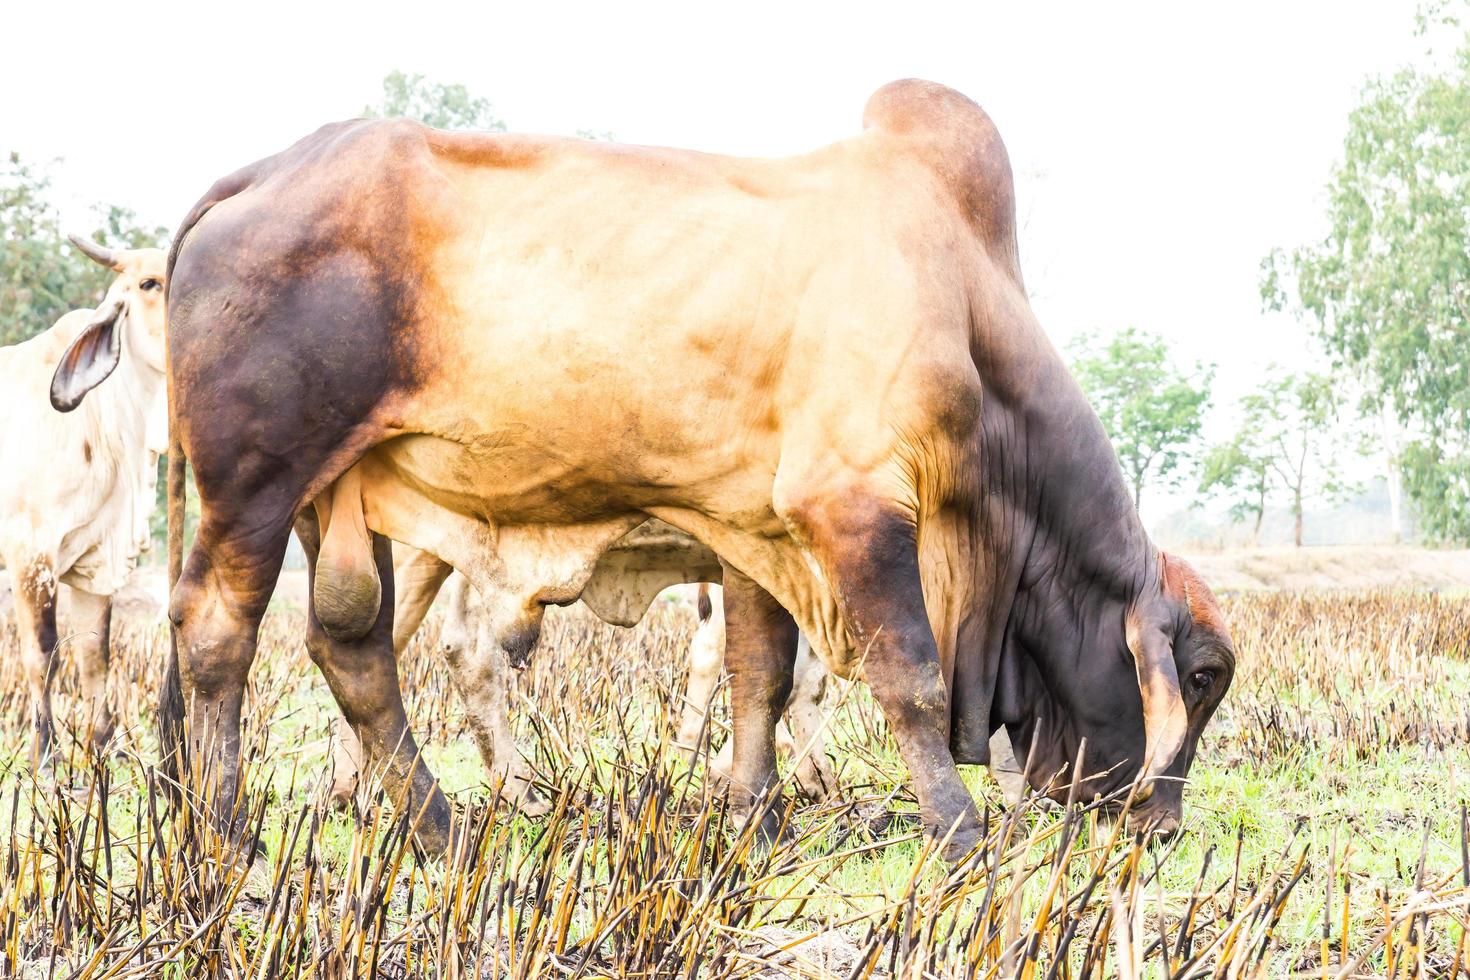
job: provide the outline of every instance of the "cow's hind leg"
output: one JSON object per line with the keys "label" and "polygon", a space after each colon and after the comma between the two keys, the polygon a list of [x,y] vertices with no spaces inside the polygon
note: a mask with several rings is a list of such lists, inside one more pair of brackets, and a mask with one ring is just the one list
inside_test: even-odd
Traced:
{"label": "cow's hind leg", "polygon": [[815,553],[830,580],[843,618],[863,660],[865,675],[891,727],[913,783],[926,831],[938,839],[947,839],[944,856],[954,861],[969,851],[979,839],[980,825],[974,802],[958,772],[948,744],[949,700],[937,647],[926,610],[920,576],[915,526],[898,508],[858,491],[827,495],[821,502],[794,510],[786,516]]}
{"label": "cow's hind leg", "polygon": [[107,684],[110,658],[110,630],[112,615],[112,597],[72,590],[72,614],[75,632],[68,645],[77,665],[82,697],[88,709],[88,726],[93,747],[100,754],[105,750],[114,730],[114,718],[108,702]]}
{"label": "cow's hind leg", "polygon": [[273,508],[257,508],[249,503],[230,509],[221,517],[207,511],[170,598],[169,616],[174,628],[174,656],[161,693],[158,717],[164,771],[201,798],[211,809],[216,826],[233,837],[244,831],[239,785],[241,718],[245,687],[257,647],[259,626],[276,583],[289,534],[289,519]]}
{"label": "cow's hind leg", "polygon": [[[393,644],[395,656],[401,658],[426,616],[452,568],[431,554],[397,542],[393,546],[394,565]],[[328,799],[331,805],[346,807],[357,789],[362,761],[361,747],[345,717],[338,717],[335,727],[336,736],[333,742],[332,784]]]}
{"label": "cow's hind leg", "polygon": [[[308,609],[307,648],[328,684],[361,749],[361,764],[380,775],[389,797],[405,807],[411,821],[417,822],[417,839],[428,851],[442,852],[450,842],[451,807],[422,758],[408,724],[397,673],[393,642],[392,552],[389,540],[373,533],[371,543],[378,581],[383,582],[381,599],[372,626],[358,639],[334,639],[324,628],[312,604]],[[297,520],[297,533],[307,554],[309,578],[313,580],[320,541],[315,514],[307,510]]]}
{"label": "cow's hind leg", "polygon": [[31,697],[33,728],[32,765],[37,770],[50,761],[54,727],[51,706],[51,686],[57,667],[56,651],[57,639],[56,615],[57,581],[53,563],[48,557],[39,555],[6,555],[12,579],[21,659]]}
{"label": "cow's hind leg", "polygon": [[[734,745],[730,788],[737,807],[745,811],[757,807],[777,781],[775,727],[790,695],[798,632],[793,618],[765,590],[727,564],[724,573],[724,596],[726,623],[725,663],[729,673]],[[762,837],[773,840],[780,826],[774,799],[760,817]]]}

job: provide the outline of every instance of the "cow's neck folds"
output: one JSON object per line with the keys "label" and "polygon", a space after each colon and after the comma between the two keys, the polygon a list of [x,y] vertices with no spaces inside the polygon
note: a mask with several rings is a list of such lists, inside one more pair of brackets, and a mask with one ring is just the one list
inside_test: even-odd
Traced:
{"label": "cow's neck folds", "polygon": [[1011,505],[1027,518],[1031,538],[1022,544],[1024,559],[1009,628],[1022,647],[1057,668],[1074,667],[1085,658],[1126,654],[1124,623],[1128,608],[1150,588],[1157,588],[1157,554],[1139,518],[1112,447],[1094,412],[1058,357],[1052,353],[1050,369],[1017,405],[1008,406],[1009,417],[1000,430],[1023,444],[998,455],[1012,461],[1000,482],[1007,486]]}

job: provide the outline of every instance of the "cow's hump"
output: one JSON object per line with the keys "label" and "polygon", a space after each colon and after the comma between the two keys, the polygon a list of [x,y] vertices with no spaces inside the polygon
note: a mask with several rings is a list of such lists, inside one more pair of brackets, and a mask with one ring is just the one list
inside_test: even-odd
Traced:
{"label": "cow's hump", "polygon": [[888,83],[870,96],[864,111],[864,128],[882,130],[924,161],[953,191],[957,201],[978,231],[991,241],[1013,248],[1015,212],[1013,178],[1006,148],[993,121],[979,105],[960,93],[941,84],[917,79],[906,79]]}

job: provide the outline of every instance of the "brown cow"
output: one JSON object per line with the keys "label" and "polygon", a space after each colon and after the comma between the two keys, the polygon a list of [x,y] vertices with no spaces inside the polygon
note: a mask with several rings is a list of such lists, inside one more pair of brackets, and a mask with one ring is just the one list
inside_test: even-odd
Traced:
{"label": "brown cow", "polygon": [[[1011,172],[1000,137],[983,110],[956,92],[924,81],[886,85],[868,100],[861,134],[801,157],[755,160],[555,138],[439,132],[406,120],[337,123],[217,183],[186,218],[175,241],[170,280],[170,399],[174,436],[192,464],[203,510],[198,535],[171,597],[178,656],[160,716],[170,745],[187,704],[195,750],[215,746],[224,800],[237,780],[239,709],[259,627],[293,523],[305,530],[315,580],[308,646],[366,751],[417,813],[427,847],[450,841],[451,812],[406,726],[392,650],[390,538],[449,561],[498,606],[512,660],[533,648],[545,605],[575,601],[610,544],[651,515],[696,537],[723,560],[736,784],[753,804],[775,776],[774,726],[789,689],[798,626],[833,672],[869,681],[909,768],[925,825],[957,857],[978,840],[979,816],[955,764],[986,762],[991,727],[1006,724],[1037,785],[1081,777],[1089,794],[1141,783],[1137,820],[1172,826],[1198,737],[1231,682],[1234,653],[1207,588],[1147,539],[1102,426],[1029,309],[1017,257]],[[171,500],[178,509],[183,454],[174,454]]]}

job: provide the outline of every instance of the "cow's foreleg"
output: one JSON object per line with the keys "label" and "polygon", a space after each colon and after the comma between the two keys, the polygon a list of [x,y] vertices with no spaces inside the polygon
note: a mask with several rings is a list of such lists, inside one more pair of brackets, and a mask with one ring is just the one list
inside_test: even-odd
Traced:
{"label": "cow's foreleg", "polygon": [[918,561],[916,530],[910,518],[884,501],[852,490],[828,495],[786,515],[801,539],[807,540],[829,579],[843,619],[864,665],[864,672],[894,734],[913,783],[926,831],[937,839],[948,839],[943,852],[946,859],[957,860],[977,843],[981,827],[974,801],[960,776],[948,745],[949,701],[938,649],[925,606]]}
{"label": "cow's foreleg", "polygon": [[112,614],[112,597],[72,590],[72,606],[75,632],[69,644],[78,668],[81,694],[89,709],[88,722],[92,744],[97,753],[103,753],[113,733],[114,718],[108,702],[107,685],[110,656],[110,629]]}
{"label": "cow's foreleg", "polygon": [[[397,673],[393,642],[392,550],[388,539],[374,533],[370,540],[376,576],[384,585],[373,624],[362,637],[350,640],[333,638],[323,627],[313,604],[308,607],[307,648],[326,680],[361,749],[361,764],[380,775],[389,797],[406,808],[411,821],[417,821],[417,837],[426,850],[441,852],[450,844],[451,807],[423,759],[408,724]],[[307,510],[297,519],[296,532],[307,554],[309,579],[314,580],[320,543],[315,514]]]}
{"label": "cow's foreleg", "polygon": [[[798,635],[794,620],[764,589],[727,564],[724,573],[724,595],[726,622],[725,662],[729,673],[734,747],[730,784],[736,806],[747,810],[755,807],[777,780],[775,738],[775,728],[789,697]],[[773,840],[779,828],[779,815],[774,804],[760,817],[762,837]]]}
{"label": "cow's foreleg", "polygon": [[50,760],[53,729],[50,690],[57,666],[56,653],[57,636],[56,619],[57,580],[52,559],[39,555],[6,555],[6,564],[11,572],[21,658],[31,697],[33,725],[32,767],[38,770]]}

